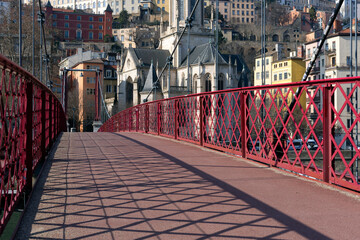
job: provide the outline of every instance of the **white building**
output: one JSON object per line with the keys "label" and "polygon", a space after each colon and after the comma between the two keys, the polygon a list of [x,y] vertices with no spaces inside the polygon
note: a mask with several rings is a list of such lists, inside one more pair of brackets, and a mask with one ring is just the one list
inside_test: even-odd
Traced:
{"label": "white building", "polygon": [[[183,1],[170,0],[169,9],[169,26],[165,29],[162,22],[160,28],[160,43],[158,49],[134,49],[130,48],[123,54],[120,66],[118,68],[118,95],[120,110],[141,103],[144,99],[151,100],[155,98],[166,98],[174,96],[233,88],[247,84],[247,79],[248,69],[239,55],[225,55],[217,52],[213,42],[214,38],[213,31],[204,27],[203,10],[203,0],[199,3],[190,32],[190,41],[189,46],[187,40],[187,33],[185,33],[178,47],[175,51],[170,72],[170,85],[169,87],[168,68],[160,78],[158,86],[154,86],[154,91],[148,88],[154,84],[146,81],[155,81],[163,68],[167,63],[167,59],[173,50],[182,30],[185,25],[185,21],[193,6],[194,2],[189,0]],[[218,79],[216,79],[215,69],[216,54],[218,58]],[[189,65],[187,60],[188,46],[190,50]],[[154,70],[157,73],[155,78]]]}
{"label": "white building", "polygon": [[[353,76],[355,76],[355,34],[353,33],[352,42],[353,40],[353,57],[351,62],[350,45],[350,29],[345,29],[328,37],[324,45],[323,50],[319,57],[319,61],[317,61],[309,77],[309,80],[339,78],[350,77],[350,66],[352,61]],[[355,120],[356,114],[349,104],[345,104],[346,99],[349,98],[351,90],[355,87],[350,84],[341,84],[342,92],[339,87],[334,93],[334,97],[335,109],[340,113],[340,119],[337,119],[336,124],[336,128],[344,125],[346,129],[350,129],[354,120],[351,119],[351,115]],[[314,40],[305,44],[305,50],[307,65],[310,60],[312,54],[318,43],[319,39]],[[320,93],[315,93],[317,94],[314,99],[314,103],[318,105],[319,110],[321,110],[323,105],[322,98]],[[360,107],[360,90],[358,87],[358,97],[354,92],[352,100],[354,108],[356,105],[356,98],[358,107]],[[311,122],[316,121],[317,117],[316,111],[311,106],[310,111],[310,118]],[[344,137],[344,133],[336,135],[336,141],[340,142]],[[342,147],[345,148],[349,147],[349,143],[347,140]],[[360,60],[358,60],[358,69],[360,69]],[[359,46],[360,42],[360,36],[357,41]]]}

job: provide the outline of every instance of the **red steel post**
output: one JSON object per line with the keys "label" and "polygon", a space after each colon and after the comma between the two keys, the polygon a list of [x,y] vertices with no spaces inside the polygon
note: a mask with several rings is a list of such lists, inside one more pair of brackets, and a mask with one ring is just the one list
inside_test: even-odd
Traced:
{"label": "red steel post", "polygon": [[160,135],[161,118],[161,107],[160,103],[161,102],[157,103],[157,134]]}
{"label": "red steel post", "polygon": [[52,107],[53,109],[53,99],[51,94],[49,94],[49,144],[48,149],[50,149],[52,145],[53,139],[53,125],[52,123],[53,117],[52,113],[53,115]]}
{"label": "red steel post", "polygon": [[148,133],[149,129],[149,105],[148,103],[145,107],[145,120],[144,118],[145,124],[145,133]]}
{"label": "red steel post", "polygon": [[139,109],[140,108],[136,107],[136,132],[140,131],[139,130]]}
{"label": "red steel post", "polygon": [[177,139],[178,139],[179,123],[178,124],[179,112],[179,101],[177,98],[174,103],[175,112],[174,127],[174,138]]}
{"label": "red steel post", "polygon": [[204,125],[205,120],[204,115],[205,117],[204,112],[204,96],[200,96],[200,122],[199,120],[200,127],[199,125],[200,131],[199,130],[200,138],[200,145],[203,146],[204,144],[204,127],[205,123]]}
{"label": "red steel post", "polygon": [[41,91],[41,146],[42,160],[46,159],[45,158],[46,144],[46,132],[45,134],[46,128],[46,91],[42,90]]}
{"label": "red steel post", "polygon": [[242,157],[245,158],[246,158],[246,120],[246,112],[245,108],[246,104],[246,99],[245,92],[241,91],[240,94],[240,108],[241,129],[241,143]]}
{"label": "red steel post", "polygon": [[331,147],[331,137],[330,139],[331,133],[331,86],[327,85],[328,86],[324,87],[323,94],[323,121],[324,119],[323,129],[324,139],[323,137],[324,144],[323,149],[324,153],[323,158],[323,181],[328,183],[330,180],[330,172],[331,152],[332,152]]}
{"label": "red steel post", "polygon": [[[26,176],[25,174],[26,181],[25,185],[26,191],[30,192],[32,189],[32,177],[33,173],[32,169],[33,165],[33,145],[32,147],[33,141],[32,137],[33,129],[33,84],[30,80],[26,84],[26,157],[25,161],[26,171]],[[44,154],[44,152],[41,153]]]}

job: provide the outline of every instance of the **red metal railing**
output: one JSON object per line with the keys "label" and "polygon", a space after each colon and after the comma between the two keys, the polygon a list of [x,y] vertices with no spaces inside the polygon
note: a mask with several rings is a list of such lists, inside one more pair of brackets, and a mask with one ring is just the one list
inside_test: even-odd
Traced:
{"label": "red metal railing", "polygon": [[25,192],[29,193],[32,188],[32,173],[39,161],[45,157],[47,151],[61,131],[66,131],[66,126],[65,115],[62,106],[53,93],[33,76],[22,68],[0,55],[0,77],[1,81],[0,86],[0,128],[1,134],[0,138],[1,154],[0,158],[1,164],[0,174],[1,180],[0,192],[1,208],[0,233],[4,230],[5,226],[22,194]]}
{"label": "red metal railing", "polygon": [[[344,78],[316,81],[251,87],[190,95],[155,101],[135,106],[118,113],[106,122],[99,130],[103,132],[126,131],[134,131],[155,134],[190,142],[211,148],[231,153],[298,173],[355,190],[360,192],[358,159],[360,155],[360,128],[360,116],[357,107],[360,107],[359,98],[355,98],[355,93],[360,91],[360,78]],[[295,98],[296,103],[294,109],[289,108],[290,102]],[[295,93],[298,87],[302,87],[300,96],[296,97]],[[284,116],[287,111],[290,115],[284,123]]]}

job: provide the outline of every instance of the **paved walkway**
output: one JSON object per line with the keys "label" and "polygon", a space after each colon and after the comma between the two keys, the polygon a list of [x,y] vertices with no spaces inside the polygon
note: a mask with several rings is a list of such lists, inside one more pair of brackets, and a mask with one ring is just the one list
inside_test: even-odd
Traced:
{"label": "paved walkway", "polygon": [[160,137],[134,133],[64,133],[58,146],[53,160],[49,162],[44,171],[44,178],[39,180],[30,208],[25,217],[17,236],[18,239],[184,239],[344,239],[357,239],[360,235],[360,198],[348,196],[336,190],[328,189],[320,184],[303,180],[256,163],[252,163],[214,151]]}

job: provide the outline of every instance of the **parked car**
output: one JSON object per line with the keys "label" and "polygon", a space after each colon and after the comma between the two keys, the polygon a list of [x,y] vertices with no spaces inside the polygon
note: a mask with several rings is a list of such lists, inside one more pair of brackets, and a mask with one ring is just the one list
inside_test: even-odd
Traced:
{"label": "parked car", "polygon": [[257,151],[261,150],[260,149],[260,142],[259,140],[255,141],[256,140],[249,139],[248,144],[248,150],[251,151],[254,149]]}
{"label": "parked car", "polygon": [[[302,148],[303,144],[302,139],[295,139],[292,141],[293,145],[291,145],[289,139],[287,142],[288,145],[290,145],[289,150],[294,150],[295,147],[296,150],[300,150]],[[294,148],[293,146],[294,144]]]}
{"label": "parked car", "polygon": [[317,142],[313,139],[308,139],[307,142],[307,146],[309,150],[315,150],[319,147],[318,146]]}
{"label": "parked car", "polygon": [[[354,150],[354,149],[353,145],[349,144],[351,145],[347,146],[347,150]],[[358,150],[360,150],[360,143],[358,143],[356,147],[357,147]]]}

